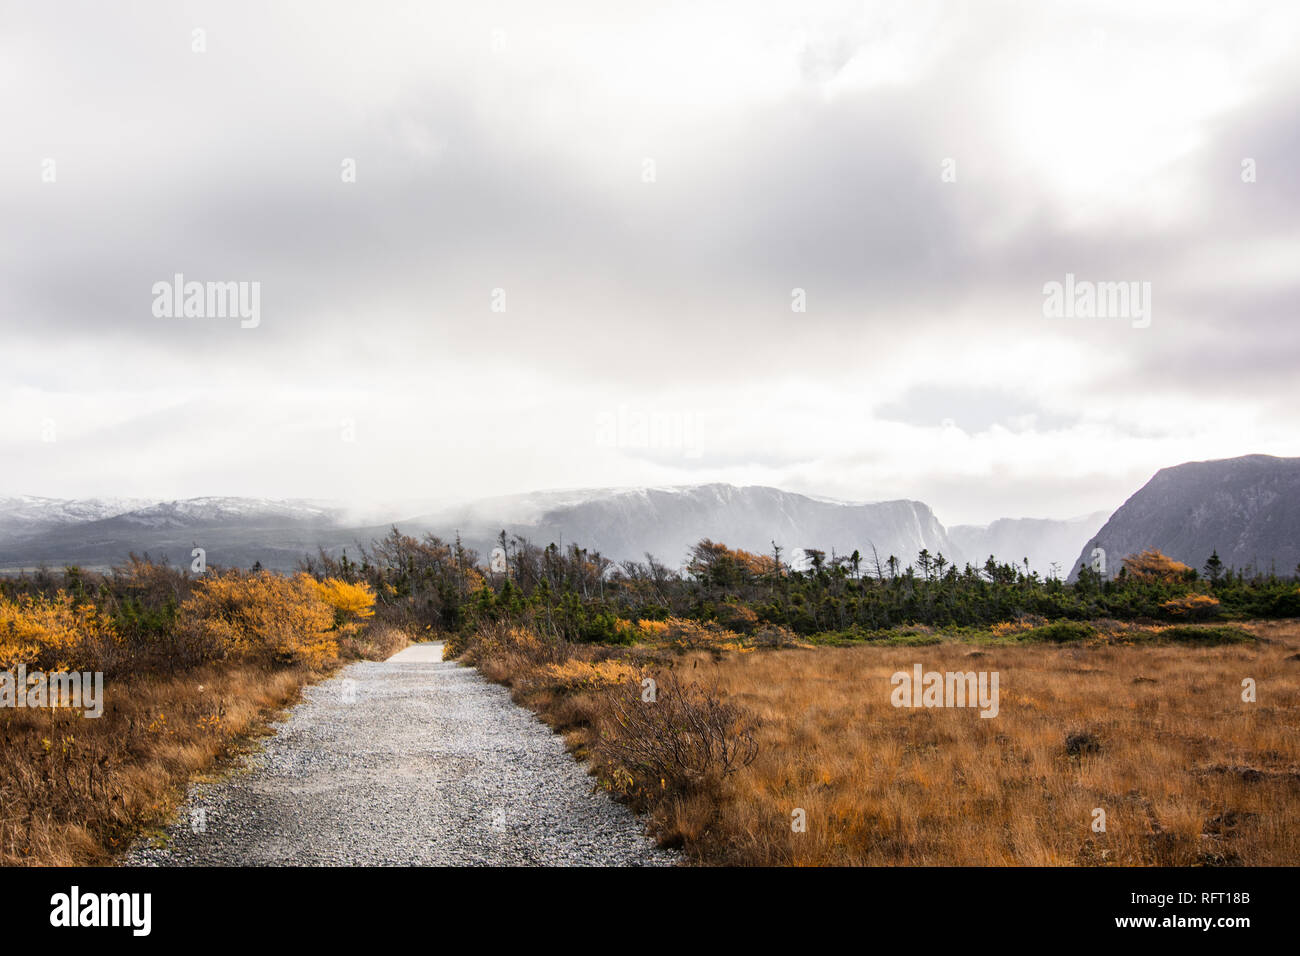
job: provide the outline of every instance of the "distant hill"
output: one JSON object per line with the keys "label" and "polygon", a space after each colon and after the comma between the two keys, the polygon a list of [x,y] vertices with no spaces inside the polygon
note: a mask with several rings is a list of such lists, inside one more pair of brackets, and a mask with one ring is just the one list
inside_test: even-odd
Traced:
{"label": "distant hill", "polygon": [[1199,570],[1214,550],[1226,565],[1240,569],[1253,568],[1266,572],[1274,568],[1280,574],[1294,574],[1300,559],[1300,459],[1251,455],[1237,458],[1189,463],[1162,469],[1120,507],[1082,549],[1074,561],[1071,577],[1087,562],[1094,547],[1105,549],[1108,572],[1118,572],[1124,557],[1152,547]]}
{"label": "distant hill", "polygon": [[776,540],[790,557],[796,548],[815,548],[847,555],[858,548],[868,568],[873,544],[883,563],[891,554],[910,564],[922,548],[951,557],[955,550],[944,528],[927,505],[916,501],[853,503],[817,498],[770,488],[708,484],[694,487],[578,490],[485,499],[456,508],[364,526],[350,526],[343,509],[315,502],[240,498],[206,498],[154,503],[117,513],[114,507],[82,509],[87,520],[75,520],[75,505],[49,499],[49,520],[41,520],[39,504],[28,507],[24,519],[8,528],[0,522],[0,570],[74,564],[93,569],[122,563],[130,552],[187,565],[192,547],[204,547],[210,564],[245,567],[259,560],[264,567],[287,570],[320,548],[335,555],[384,535],[394,523],[406,534],[434,533],[449,541],[459,532],[464,543],[486,557],[501,529],[540,545],[577,543],[614,560],[643,560],[647,552],[674,568],[684,562],[690,547],[704,537],[765,554]]}
{"label": "distant hill", "polygon": [[0,498],[0,570],[76,564],[91,569],[121,564],[130,552],[188,565],[192,547],[204,547],[209,564],[289,570],[320,548],[336,556],[385,535],[394,523],[406,534],[434,533],[449,541],[459,532],[464,543],[487,557],[501,529],[539,545],[576,543],[616,561],[643,560],[647,552],[670,567],[680,567],[692,545],[704,537],[763,554],[777,541],[791,559],[797,549],[816,548],[845,555],[861,551],[864,571],[871,571],[873,546],[882,564],[892,555],[909,565],[923,548],[952,562],[983,565],[991,553],[999,562],[1020,563],[1027,557],[1033,569],[1046,576],[1056,561],[1072,578],[1094,547],[1103,546],[1115,571],[1125,555],[1154,547],[1199,569],[1215,548],[1226,564],[1291,574],[1300,560],[1300,459],[1255,455],[1227,460],[1189,463],[1161,470],[1106,521],[1102,512],[1071,520],[1001,519],[985,527],[961,525],[946,529],[926,504],[918,501],[845,502],[766,487],[707,484],[683,487],[591,489],[495,497],[436,511],[387,517],[393,505],[361,518],[332,502],[221,497],[156,502],[125,499],[72,500],[34,497]]}
{"label": "distant hill", "polygon": [[1066,577],[1084,542],[1088,541],[1107,520],[1110,512],[1100,511],[1082,517],[1065,520],[1026,518],[1002,518],[987,526],[959,525],[948,527],[948,535],[957,549],[959,562],[981,567],[991,554],[1001,563],[1022,564],[1027,558],[1031,569],[1043,576],[1051,575],[1054,567],[1060,577]]}
{"label": "distant hill", "polygon": [[892,554],[910,564],[922,548],[949,556],[954,550],[944,528],[926,504],[910,500],[852,503],[812,497],[768,487],[707,484],[698,486],[665,488],[611,489],[493,499],[456,511],[399,522],[399,527],[432,531],[446,537],[458,527],[465,541],[480,549],[489,548],[501,528],[539,544],[575,542],[614,560],[644,560],[647,552],[673,568],[684,562],[691,546],[704,537],[758,553],[770,553],[775,540],[789,556],[794,549],[815,548],[844,555],[860,550],[866,567],[873,544],[882,563]]}
{"label": "distant hill", "polygon": [[[131,552],[176,564],[189,564],[194,546],[207,550],[209,563],[244,567],[260,560],[265,567],[292,569],[304,553],[315,552],[319,543],[336,544],[342,511],[310,502],[218,497],[154,503],[119,511],[122,502],[98,505],[49,499],[24,499],[28,506],[0,512],[0,569],[28,568],[44,564],[55,567],[73,563],[87,568],[104,568],[123,563]],[[8,520],[10,513],[22,516]]]}
{"label": "distant hill", "polygon": [[0,540],[12,539],[30,536],[70,525],[103,519],[151,505],[147,500],[124,498],[100,499],[64,499],[29,496],[0,497]]}

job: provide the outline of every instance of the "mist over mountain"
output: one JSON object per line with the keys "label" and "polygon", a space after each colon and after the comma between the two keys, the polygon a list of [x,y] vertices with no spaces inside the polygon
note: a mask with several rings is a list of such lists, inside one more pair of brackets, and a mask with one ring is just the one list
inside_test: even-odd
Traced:
{"label": "mist over mountain", "polygon": [[954,550],[943,526],[925,503],[903,500],[869,503],[852,503],[812,497],[768,487],[737,487],[725,484],[709,484],[691,487],[616,489],[514,497],[477,503],[464,511],[415,518],[411,526],[443,535],[458,528],[464,540],[478,548],[490,548],[499,529],[540,544],[575,542],[615,560],[643,560],[648,553],[673,568],[684,562],[691,546],[705,537],[757,553],[770,553],[774,540],[788,555],[796,549],[815,549],[847,555],[859,549],[867,566],[873,545],[883,564],[891,554],[908,564],[922,548],[948,555]]}
{"label": "mist over mountain", "polygon": [[154,503],[99,518],[113,507],[83,509],[88,520],[71,520],[76,511],[73,503],[50,501],[48,522],[26,511],[24,520],[0,525],[0,569],[76,564],[94,568],[120,564],[130,552],[187,564],[193,547],[202,547],[211,564],[246,566],[258,561],[268,568],[292,569],[303,556],[322,548],[336,556],[346,548],[355,558],[359,546],[387,533],[393,524],[409,535],[435,534],[449,541],[459,532],[463,543],[487,555],[501,530],[539,545],[577,543],[614,560],[643,560],[648,552],[673,568],[683,563],[691,546],[704,537],[765,554],[776,541],[790,557],[795,549],[814,548],[847,555],[857,548],[870,567],[873,545],[882,563],[892,554],[908,564],[922,548],[951,557],[956,551],[944,528],[927,505],[914,501],[848,503],[766,488],[712,484],[693,487],[585,490],[541,493],[486,499],[428,514],[360,526],[349,524],[347,511],[316,502],[237,498],[210,498]]}
{"label": "mist over mountain", "polygon": [[1080,566],[1090,562],[1093,548],[1104,549],[1109,573],[1118,572],[1123,557],[1152,547],[1199,570],[1214,550],[1226,566],[1292,575],[1300,559],[1300,459],[1250,455],[1236,458],[1188,463],[1160,470],[1113,514],[1075,558],[1070,577],[1076,577]]}
{"label": "mist over mountain", "polygon": [[846,502],[758,486],[738,487],[728,484],[541,492],[484,499],[431,512],[364,515],[327,501],[221,497],[155,502],[126,499],[69,500],[33,497],[0,498],[0,570],[71,564],[100,569],[124,562],[130,552],[178,564],[188,564],[193,547],[204,548],[209,564],[293,569],[303,557],[319,550],[353,555],[395,525],[405,534],[460,538],[486,558],[501,530],[538,545],[576,543],[616,561],[644,560],[647,553],[670,567],[680,567],[693,544],[705,537],[754,552],[770,553],[774,540],[791,559],[798,548],[847,555],[859,550],[865,572],[873,571],[873,550],[883,565],[892,554],[907,566],[923,548],[958,564],[982,565],[991,554],[1000,562],[1029,563],[1040,574],[1075,572],[1094,546],[1104,547],[1114,570],[1125,555],[1153,547],[1198,568],[1215,548],[1229,565],[1290,573],[1300,559],[1300,459],[1254,455],[1229,460],[1190,463],[1162,470],[1107,520],[1104,511],[1069,520],[1008,518],[980,527],[960,524],[946,529],[927,504],[918,501]]}
{"label": "mist over mountain", "polygon": [[1027,559],[1031,569],[1045,576],[1054,574],[1060,577],[1067,575],[1082,543],[1089,539],[1106,521],[1110,512],[1102,511],[1067,520],[1028,518],[1001,518],[986,526],[955,525],[948,528],[949,536],[955,546],[960,562],[980,566],[991,554],[1000,562],[1023,564]]}

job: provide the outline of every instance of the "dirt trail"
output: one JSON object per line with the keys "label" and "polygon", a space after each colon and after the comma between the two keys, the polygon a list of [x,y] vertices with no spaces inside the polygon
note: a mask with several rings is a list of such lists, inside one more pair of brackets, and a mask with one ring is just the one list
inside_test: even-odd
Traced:
{"label": "dirt trail", "polygon": [[386,662],[354,663],[326,682],[311,686],[260,751],[243,759],[241,767],[218,782],[194,786],[179,819],[161,839],[142,841],[127,854],[125,865],[565,865],[638,865],[675,863],[678,857],[654,846],[633,814],[601,793],[592,793],[592,780],[545,725],[511,701],[507,690],[441,657],[442,644],[413,645]]}

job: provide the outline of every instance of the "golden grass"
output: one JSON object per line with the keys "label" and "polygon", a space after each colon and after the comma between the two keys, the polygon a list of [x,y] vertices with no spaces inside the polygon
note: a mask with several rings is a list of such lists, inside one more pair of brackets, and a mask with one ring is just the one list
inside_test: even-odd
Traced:
{"label": "golden grass", "polygon": [[293,701],[309,674],[304,668],[273,669],[247,664],[205,667],[181,676],[165,678],[138,677],[105,683],[105,710],[101,718],[86,718],[75,712],[40,709],[0,710],[0,865],[104,865],[143,828],[163,822],[178,804],[191,777],[234,753],[240,739],[263,727],[272,713]]}
{"label": "golden grass", "polygon": [[[1300,622],[1251,624],[1261,643],[1220,647],[942,644],[922,647],[866,647],[775,650],[747,654],[698,652],[658,660],[639,652],[648,674],[666,666],[687,680],[716,684],[725,699],[745,709],[755,725],[760,754],[753,764],[701,791],[667,795],[650,807],[652,830],[699,862],[754,865],[1294,865],[1300,862],[1300,664]],[[918,663],[927,671],[999,671],[1000,714],[982,719],[975,708],[894,708],[890,675]],[[601,706],[599,695],[547,691],[497,660],[486,668],[489,676],[515,684],[520,700],[540,710],[581,754],[591,748]],[[1070,755],[1065,738],[1075,732],[1091,734],[1101,749]],[[1258,702],[1242,702],[1242,679],[1256,680]],[[1093,832],[1094,809],[1105,810],[1106,832]],[[804,810],[806,832],[791,830],[793,811]]]}
{"label": "golden grass", "polygon": [[[134,675],[126,679],[105,679],[103,716],[88,719],[79,712],[48,709],[0,709],[0,865],[105,865],[144,830],[165,823],[181,804],[187,784],[198,776],[223,769],[285,707],[296,701],[304,684],[326,675],[332,670],[313,671],[304,665],[279,666],[247,662],[222,662],[172,676]],[[397,628],[378,625],[343,641],[343,657],[384,659],[407,643],[406,635]]]}

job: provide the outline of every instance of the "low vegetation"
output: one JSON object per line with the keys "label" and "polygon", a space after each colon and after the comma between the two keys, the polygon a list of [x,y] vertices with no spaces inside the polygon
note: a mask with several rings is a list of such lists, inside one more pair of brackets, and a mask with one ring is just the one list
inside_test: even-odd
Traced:
{"label": "low vegetation", "polygon": [[135,561],[107,576],[89,576],[71,568],[60,580],[28,578],[0,582],[0,670],[33,673],[102,672],[103,716],[65,707],[0,708],[0,864],[100,865],[125,848],[137,832],[166,820],[193,776],[214,770],[259,732],[276,711],[294,700],[304,683],[316,679],[342,659],[385,658],[407,643],[404,633],[390,625],[367,626],[375,598],[368,585],[260,572],[215,572],[197,579],[163,566]]}
{"label": "low vegetation", "polygon": [[[924,633],[925,642],[860,641],[845,647],[756,648],[716,634],[714,646],[682,647],[662,635],[633,645],[599,646],[558,641],[518,626],[490,626],[451,647],[561,731],[603,786],[648,813],[652,832],[699,863],[750,865],[1294,865],[1300,858],[1300,835],[1291,824],[1300,814],[1300,631],[1294,621],[1229,628],[1183,626],[1136,631],[1104,621],[1036,635],[1051,625],[1023,628],[1013,621],[980,644],[965,634]],[[926,671],[996,671],[1001,673],[1000,712],[990,720],[967,708],[899,708],[891,705],[891,675],[918,664]],[[1255,702],[1242,700],[1246,677],[1259,687]]]}
{"label": "low vegetation", "polygon": [[651,622],[721,628],[747,636],[827,641],[826,635],[891,631],[901,627],[982,628],[1027,618],[1084,622],[1099,619],[1164,623],[1191,623],[1300,617],[1300,578],[1227,567],[1212,553],[1199,571],[1152,550],[1127,557],[1112,578],[1083,567],[1073,583],[989,558],[983,565],[959,567],[924,550],[907,567],[896,557],[826,554],[811,550],[793,567],[776,545],[771,555],[759,555],[707,540],[695,545],[683,570],[673,570],[654,560],[616,563],[576,545],[542,547],[502,534],[493,560],[484,564],[473,550],[429,536],[419,541],[396,530],[360,552],[360,560],[323,554],[304,562],[303,569],[316,576],[369,584],[378,597],[377,615],[422,633],[463,633],[489,623],[523,623],[557,639],[577,643],[625,644],[637,640]]}
{"label": "low vegetation", "polygon": [[[71,568],[0,579],[0,670],[102,671],[108,691],[103,718],[50,708],[0,710],[0,862],[100,863],[173,810],[187,780],[218,767],[308,682],[348,659],[387,657],[409,639],[437,638],[552,724],[610,792],[646,812],[654,833],[698,862],[759,864],[1116,863],[1295,864],[1300,846],[1283,825],[1300,811],[1297,651],[1300,584],[1296,578],[1224,568],[1213,554],[1200,572],[1152,550],[1128,557],[1111,580],[1084,568],[1073,583],[993,561],[960,569],[925,551],[907,568],[896,559],[810,552],[805,567],[702,540],[680,573],[653,561],[616,564],[576,546],[543,548],[501,535],[499,553],[486,563],[459,542],[407,538],[395,529],[353,559],[321,554],[292,574],[211,570],[199,577],[140,559],[102,576]],[[924,671],[1001,673],[1001,706],[993,719],[966,708],[902,708],[891,705],[890,676],[920,664]],[[1245,679],[1258,684],[1258,700],[1243,700]],[[1106,830],[1092,829],[1095,811],[1105,812]]]}

